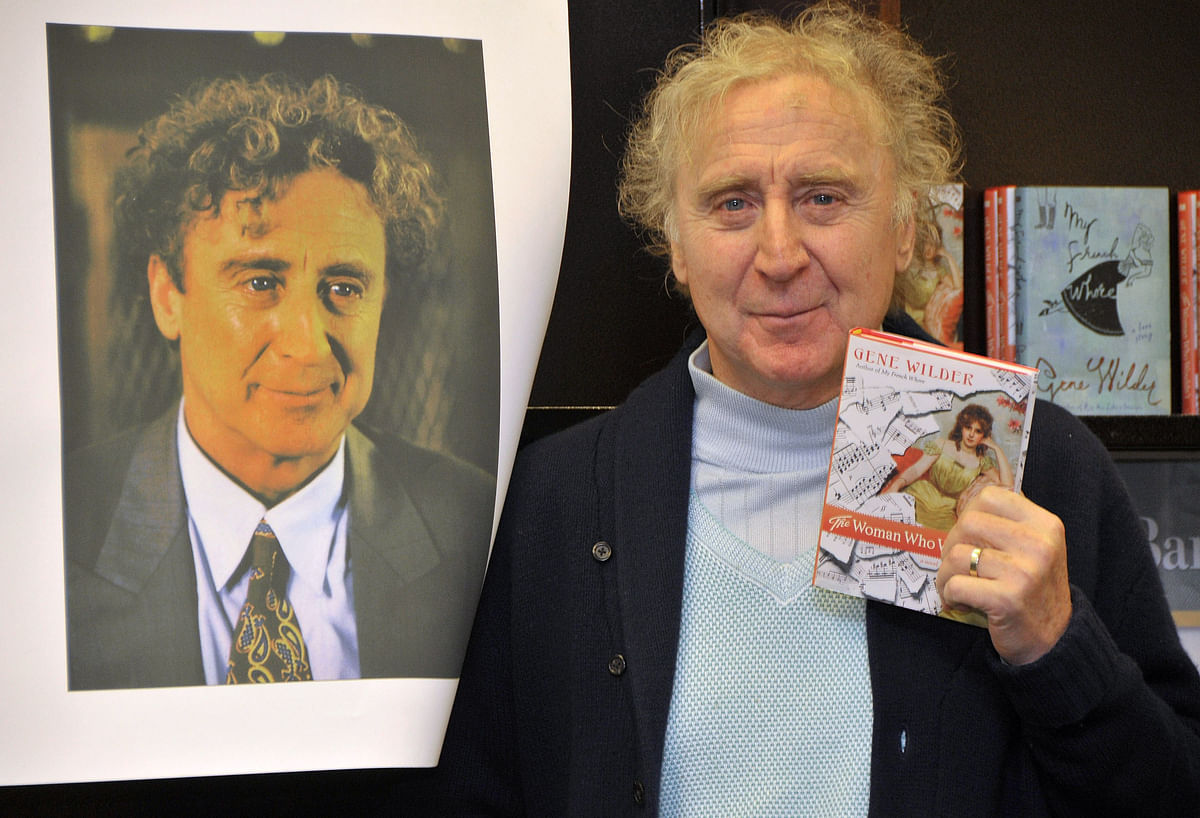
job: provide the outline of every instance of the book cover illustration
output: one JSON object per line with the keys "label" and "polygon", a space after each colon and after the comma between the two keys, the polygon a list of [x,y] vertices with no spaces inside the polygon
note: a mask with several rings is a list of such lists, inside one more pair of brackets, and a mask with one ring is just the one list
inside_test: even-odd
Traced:
{"label": "book cover illustration", "polygon": [[962,183],[934,187],[919,219],[913,258],[908,268],[897,278],[896,289],[906,312],[932,336],[945,345],[957,349],[963,349],[963,203],[964,193]]}
{"label": "book cover illustration", "polygon": [[965,504],[987,485],[1020,486],[1038,375],[1037,370],[862,328],[850,332],[813,580],[818,587],[983,625],[981,615],[944,612],[934,584],[945,536]]}
{"label": "book cover illustration", "polygon": [[1172,389],[1169,224],[1169,198],[1166,188],[1068,187],[1016,187],[1016,221],[1010,228],[1016,248],[1017,361],[1040,369],[1039,394],[1078,414],[1170,414]]}

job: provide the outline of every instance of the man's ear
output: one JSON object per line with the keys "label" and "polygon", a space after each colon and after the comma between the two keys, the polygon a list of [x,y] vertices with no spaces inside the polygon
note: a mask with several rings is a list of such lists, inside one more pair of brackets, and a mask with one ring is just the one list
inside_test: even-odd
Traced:
{"label": "man's ear", "polygon": [[909,266],[912,260],[915,246],[916,218],[915,213],[910,213],[906,220],[897,226],[897,246],[896,269],[897,274],[903,273]]}
{"label": "man's ear", "polygon": [[671,270],[678,285],[686,290],[688,286],[688,273],[686,261],[682,252],[677,242],[671,239],[670,244],[670,258]]}
{"label": "man's ear", "polygon": [[169,341],[177,341],[180,335],[182,294],[175,284],[167,264],[159,255],[155,254],[150,256],[147,268],[147,274],[149,289],[149,298],[155,321],[162,335]]}

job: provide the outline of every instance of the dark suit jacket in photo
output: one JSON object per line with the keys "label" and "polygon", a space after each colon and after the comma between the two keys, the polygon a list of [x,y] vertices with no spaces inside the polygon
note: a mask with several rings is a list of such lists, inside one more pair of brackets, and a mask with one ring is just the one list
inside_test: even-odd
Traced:
{"label": "dark suit jacket in photo", "polygon": [[[69,680],[70,689],[132,688],[205,684],[198,626],[196,579],[176,443],[177,407],[149,425],[66,458],[64,490]],[[349,507],[348,549],[352,568],[361,677],[457,677],[488,554],[494,505],[495,477],[449,456],[351,427],[347,432],[346,479]]]}

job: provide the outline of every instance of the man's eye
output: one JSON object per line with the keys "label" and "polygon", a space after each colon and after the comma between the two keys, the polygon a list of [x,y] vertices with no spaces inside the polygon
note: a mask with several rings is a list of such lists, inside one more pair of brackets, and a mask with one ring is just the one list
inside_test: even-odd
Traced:
{"label": "man's eye", "polygon": [[328,309],[337,314],[346,315],[356,314],[363,306],[366,289],[362,283],[349,280],[327,282],[320,287],[319,294]]}
{"label": "man's eye", "polygon": [[251,290],[258,292],[265,292],[276,288],[277,284],[276,279],[265,276],[257,276],[249,280],[248,285]]}
{"label": "man's eye", "polygon": [[745,200],[738,198],[731,198],[726,200],[722,204],[722,208],[727,211],[738,211],[743,210],[746,204]]}
{"label": "man's eye", "polygon": [[361,285],[349,282],[335,282],[328,285],[326,291],[329,296],[339,299],[348,298],[360,298],[363,294],[363,289]]}
{"label": "man's eye", "polygon": [[817,193],[812,196],[812,202],[817,205],[822,206],[828,206],[836,203],[836,198],[834,195],[827,193]]}

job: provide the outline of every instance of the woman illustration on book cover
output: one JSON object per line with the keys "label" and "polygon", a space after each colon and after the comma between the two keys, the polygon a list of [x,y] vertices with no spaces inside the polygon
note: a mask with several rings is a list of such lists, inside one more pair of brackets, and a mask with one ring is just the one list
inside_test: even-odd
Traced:
{"label": "woman illustration on book cover", "polygon": [[916,228],[916,245],[911,264],[897,279],[896,287],[905,309],[924,329],[945,345],[958,349],[962,348],[960,327],[963,304],[963,277],[952,253],[945,246],[942,227],[937,221],[936,210],[940,205],[932,205],[923,211]]}
{"label": "woman illustration on book cover", "polygon": [[951,529],[965,504],[986,485],[999,485],[1012,488],[1013,473],[1007,456],[992,438],[993,416],[985,407],[973,403],[965,406],[958,414],[953,428],[946,437],[929,440],[923,447],[923,454],[882,490],[887,493],[904,492],[914,498],[916,522],[920,525],[943,531]]}

